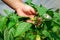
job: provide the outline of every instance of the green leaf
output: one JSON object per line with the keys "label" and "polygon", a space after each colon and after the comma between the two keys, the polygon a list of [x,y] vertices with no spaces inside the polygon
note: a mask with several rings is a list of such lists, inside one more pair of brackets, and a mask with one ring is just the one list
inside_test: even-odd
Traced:
{"label": "green leaf", "polygon": [[39,15],[42,15],[46,13],[47,9],[44,7],[40,7],[39,12],[40,12]]}
{"label": "green leaf", "polygon": [[56,20],[53,20],[53,22],[60,26],[60,22]]}
{"label": "green leaf", "polygon": [[4,40],[10,40],[9,37],[8,29],[6,28],[4,32]]}
{"label": "green leaf", "polygon": [[2,17],[0,21],[0,30],[3,31],[5,29],[7,21],[8,20],[7,17]]}
{"label": "green leaf", "polygon": [[11,22],[12,21],[17,22],[18,20],[18,16],[17,15],[13,13],[9,18]]}
{"label": "green leaf", "polygon": [[48,14],[52,17],[54,16],[54,12],[52,10],[48,10],[47,13]]}
{"label": "green leaf", "polygon": [[45,35],[43,36],[50,37],[51,37],[49,32],[47,30],[43,30],[42,33],[43,34]]}
{"label": "green leaf", "polygon": [[6,28],[4,32],[4,40],[14,40],[14,35],[13,37],[14,33],[14,28],[11,28],[9,31],[8,28]]}
{"label": "green leaf", "polygon": [[8,25],[8,27],[9,29],[15,26],[16,22],[10,21]]}
{"label": "green leaf", "polygon": [[45,21],[45,23],[47,27],[48,31],[49,30],[53,27],[51,26],[52,24],[52,20],[48,20],[50,21]]}
{"label": "green leaf", "polygon": [[54,13],[54,18],[53,22],[54,22],[60,26],[60,14],[55,12]]}
{"label": "green leaf", "polygon": [[24,35],[26,35],[25,38],[27,40],[34,40],[35,39],[35,35],[33,33],[29,32],[28,34],[28,32]]}
{"label": "green leaf", "polygon": [[39,14],[39,16],[41,16],[46,13],[47,9],[46,8],[42,6],[42,7],[37,6],[39,5],[34,5],[34,9],[35,7],[36,9]]}
{"label": "green leaf", "polygon": [[54,13],[54,18],[58,20],[60,20],[60,14],[55,12]]}
{"label": "green leaf", "polygon": [[32,0],[27,0],[26,4],[27,3],[29,6],[31,4]]}
{"label": "green leaf", "polygon": [[0,40],[3,40],[1,37]]}
{"label": "green leaf", "polygon": [[56,9],[55,12],[59,13],[60,9]]}
{"label": "green leaf", "polygon": [[4,11],[7,15],[8,16],[13,12],[11,12],[8,10],[4,9]]}
{"label": "green leaf", "polygon": [[12,27],[9,31],[9,36],[10,40],[14,40],[15,29]]}
{"label": "green leaf", "polygon": [[16,29],[16,31],[14,37],[16,37],[20,35],[20,36],[30,29],[31,26],[33,26],[29,23],[25,22],[21,22]]}
{"label": "green leaf", "polygon": [[14,26],[15,26],[15,25],[18,21],[18,16],[16,14],[12,14],[9,18],[9,22],[8,25],[9,29]]}
{"label": "green leaf", "polygon": [[59,13],[54,12],[54,17],[59,17],[60,15]]}
{"label": "green leaf", "polygon": [[59,34],[58,36],[55,32],[52,32],[51,35],[54,39],[55,40],[60,40]]}
{"label": "green leaf", "polygon": [[57,32],[59,27],[57,26],[53,26],[52,30],[53,32]]}

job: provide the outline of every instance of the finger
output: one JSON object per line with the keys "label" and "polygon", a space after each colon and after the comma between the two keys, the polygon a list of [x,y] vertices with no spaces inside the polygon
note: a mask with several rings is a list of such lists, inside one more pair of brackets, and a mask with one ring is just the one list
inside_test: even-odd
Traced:
{"label": "finger", "polygon": [[29,10],[27,11],[22,11],[27,15],[32,15],[31,11]]}
{"label": "finger", "polygon": [[32,8],[29,10],[33,13],[31,14],[35,14],[36,13],[34,9]]}
{"label": "finger", "polygon": [[28,17],[33,18],[34,18],[34,15],[31,15]]}
{"label": "finger", "polygon": [[35,22],[31,20],[27,20],[25,21],[33,24],[35,23]]}
{"label": "finger", "polygon": [[28,15],[32,15],[32,13],[30,9],[30,7],[28,7],[22,10],[22,11]]}
{"label": "finger", "polygon": [[32,15],[32,12],[30,11],[28,11],[29,15]]}
{"label": "finger", "polygon": [[20,16],[24,17],[28,17],[28,15],[26,15],[23,11],[19,10],[18,12],[17,10],[17,14]]}

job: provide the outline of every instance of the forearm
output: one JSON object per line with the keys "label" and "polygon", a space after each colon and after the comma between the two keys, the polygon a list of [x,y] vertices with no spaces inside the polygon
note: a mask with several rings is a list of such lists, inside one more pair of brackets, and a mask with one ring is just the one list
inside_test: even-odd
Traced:
{"label": "forearm", "polygon": [[3,0],[3,2],[4,2],[14,9],[16,10],[18,8],[22,5],[23,5],[23,4],[22,0]]}

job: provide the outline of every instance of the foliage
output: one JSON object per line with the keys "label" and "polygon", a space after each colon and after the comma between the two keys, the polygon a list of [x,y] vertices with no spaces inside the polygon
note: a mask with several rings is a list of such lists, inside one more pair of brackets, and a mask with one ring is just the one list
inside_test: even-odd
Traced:
{"label": "foliage", "polygon": [[[38,15],[34,17],[37,17],[34,21],[35,21],[35,24],[29,23],[25,21],[29,19],[30,18],[22,17],[18,16],[15,12],[11,12],[7,10],[4,10],[7,15],[8,16],[4,16],[0,15],[0,40],[60,40],[60,15],[57,10],[55,11],[50,10],[41,5],[39,6],[35,4],[32,3],[32,0],[29,0],[25,3],[33,7],[38,14]],[[42,19],[42,23],[41,24],[37,26],[36,24],[38,21],[37,18],[39,17],[40,18]],[[33,19],[34,19],[34,18],[33,17]],[[37,22],[36,22],[36,21],[37,21]]]}

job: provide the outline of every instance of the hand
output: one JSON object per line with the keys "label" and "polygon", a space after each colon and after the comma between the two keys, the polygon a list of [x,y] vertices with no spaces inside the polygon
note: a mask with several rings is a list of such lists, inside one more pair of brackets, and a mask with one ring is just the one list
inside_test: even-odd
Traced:
{"label": "hand", "polygon": [[27,17],[31,17],[29,18],[34,17],[35,13],[35,10],[31,7],[29,5],[23,4],[22,5],[21,4],[19,8],[16,9],[18,10],[16,10],[18,15],[20,16]]}

